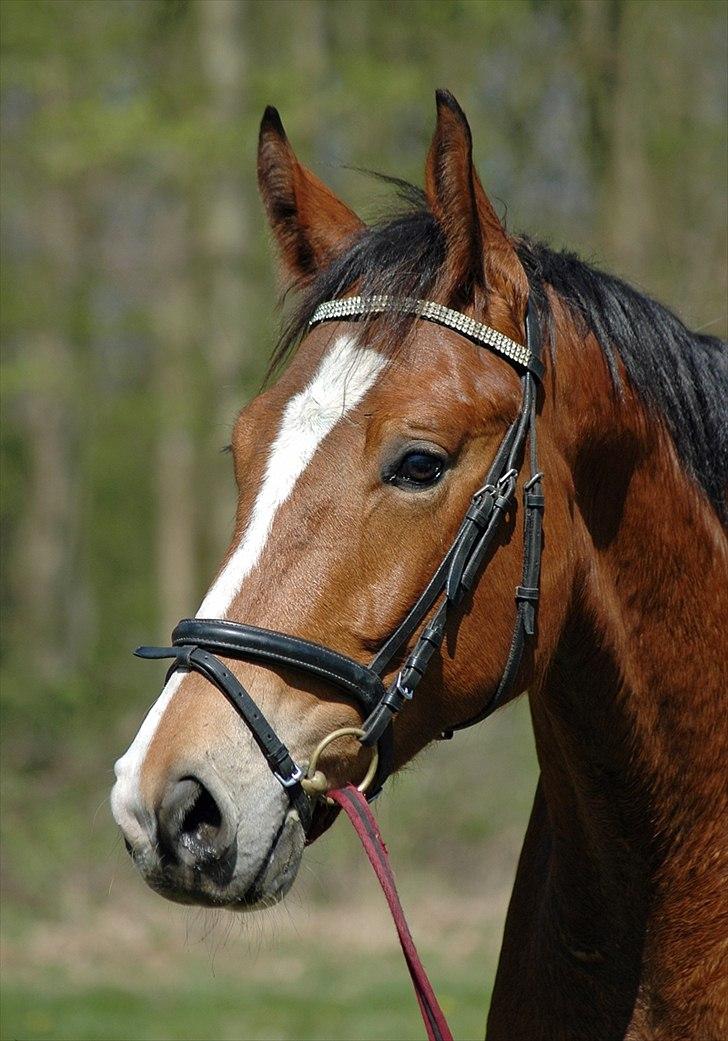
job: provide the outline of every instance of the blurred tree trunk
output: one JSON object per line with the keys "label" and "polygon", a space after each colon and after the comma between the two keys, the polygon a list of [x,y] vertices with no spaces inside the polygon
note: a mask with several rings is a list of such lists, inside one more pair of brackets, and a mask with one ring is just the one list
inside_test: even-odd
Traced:
{"label": "blurred tree trunk", "polygon": [[[209,433],[203,448],[212,459],[229,440],[235,415],[241,406],[241,372],[251,369],[251,356],[257,347],[251,312],[254,251],[251,241],[249,202],[243,189],[243,179],[250,184],[252,172],[241,170],[242,156],[238,162],[222,163],[216,176],[207,179],[205,194],[199,201],[202,244],[208,290],[208,309],[203,348],[212,380],[207,426]],[[242,23],[250,15],[247,8],[227,0],[203,0],[197,4],[199,43],[209,119],[222,141],[240,127],[247,107],[247,76],[246,33]],[[231,476],[217,481],[205,499],[204,529],[209,553],[218,560],[231,534],[235,505],[235,486]],[[207,466],[211,481],[218,476],[215,466]]]}
{"label": "blurred tree trunk", "polygon": [[[24,269],[37,294],[33,317],[18,344],[18,367],[23,379],[18,411],[28,462],[23,509],[15,536],[17,549],[12,574],[15,626],[23,656],[24,682],[45,694],[64,690],[77,676],[87,615],[86,575],[79,570],[79,546],[82,512],[87,505],[81,497],[79,479],[82,414],[77,343],[73,339],[75,313],[81,276],[81,243],[75,193],[63,184],[55,184],[44,169],[42,179],[34,163],[27,168],[28,226],[34,229],[25,245],[32,262]],[[58,56],[50,74],[54,90],[39,99],[39,105],[51,112],[59,94],[67,94],[67,71],[63,56]]]}
{"label": "blurred tree trunk", "polygon": [[196,591],[195,505],[199,492],[192,435],[195,399],[192,371],[196,329],[196,310],[190,275],[191,245],[186,207],[177,195],[176,185],[159,205],[153,231],[155,281],[152,317],[155,340],[155,374],[158,427],[156,454],[156,479],[157,509],[156,550],[159,617],[162,633],[168,633],[179,618],[194,612]]}
{"label": "blurred tree trunk", "polygon": [[583,0],[571,13],[576,20],[576,40],[588,118],[589,136],[587,147],[597,205],[596,240],[602,243],[610,266],[639,279],[650,251],[651,218],[650,207],[650,174],[643,121],[644,97],[644,63],[650,60],[644,49],[644,26],[651,15],[648,3],[632,3],[627,0]]}
{"label": "blurred tree trunk", "polygon": [[[76,641],[69,639],[74,606],[73,593],[76,577],[72,558],[77,504],[73,484],[75,426],[69,390],[72,380],[71,352],[63,328],[35,330],[23,344],[24,366],[32,375],[20,411],[29,461],[25,506],[17,535],[17,557],[15,563],[15,582],[16,620],[19,631],[30,635],[33,649],[28,664],[28,680],[39,680],[46,693],[49,686],[60,687],[69,679],[73,668],[72,651]],[[66,242],[65,261],[72,262],[73,257],[70,242]]]}
{"label": "blurred tree trunk", "polygon": [[647,137],[644,117],[646,64],[650,59],[647,49],[650,36],[644,30],[651,15],[650,4],[625,3],[621,5],[618,22],[615,28],[615,67],[613,104],[608,162],[605,177],[602,217],[606,245],[617,269],[639,282],[644,280],[653,237],[652,206],[653,194],[647,150]]}
{"label": "blurred tree trunk", "polygon": [[[195,248],[192,217],[198,180],[194,164],[179,166],[172,148],[158,171],[157,189],[153,199],[153,220],[150,237],[152,266],[150,308],[153,343],[155,398],[157,410],[156,454],[156,567],[158,615],[162,633],[169,633],[179,618],[193,614],[197,604],[197,511],[200,498],[200,481],[195,448],[197,347],[199,331],[199,302],[193,277]],[[155,70],[158,112],[163,130],[178,123],[188,102],[179,89],[179,70],[194,68],[194,57],[191,13],[187,5],[169,5],[152,9],[150,59]],[[185,85],[188,90],[194,84],[189,75]]]}
{"label": "blurred tree trunk", "polygon": [[[289,7],[291,22],[291,50],[295,57],[295,70],[297,81],[306,86],[306,90],[320,95],[326,64],[326,21],[331,19],[336,11],[330,5],[298,3]],[[334,128],[326,118],[322,119],[319,107],[307,105],[301,108],[297,122],[297,131],[301,136],[303,146],[311,150],[309,163],[331,163],[332,155],[325,150],[331,147],[330,141]],[[347,15],[351,32],[366,45],[366,37],[361,31],[362,27],[357,21],[358,7],[349,3]]]}

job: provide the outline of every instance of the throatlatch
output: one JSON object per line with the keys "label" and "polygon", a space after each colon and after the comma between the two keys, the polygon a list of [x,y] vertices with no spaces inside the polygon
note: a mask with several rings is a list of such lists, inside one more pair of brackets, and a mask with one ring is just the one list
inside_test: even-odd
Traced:
{"label": "throatlatch", "polygon": [[[173,658],[168,675],[180,668],[200,672],[225,695],[243,719],[277,780],[284,787],[305,828],[310,824],[313,798],[327,791],[321,781],[305,775],[248,692],[216,656],[286,666],[321,678],[358,703],[364,722],[356,732],[362,744],[377,751],[367,798],[376,796],[393,769],[393,718],[414,695],[434,655],[441,647],[450,614],[475,587],[484,560],[513,502],[526,441],[530,449],[530,474],[524,489],[524,541],[522,583],[516,590],[517,615],[512,640],[501,680],[491,699],[477,715],[453,728],[459,730],[481,721],[503,702],[516,680],[527,639],[535,634],[535,615],[538,602],[544,501],[537,455],[536,424],[537,387],[543,373],[539,324],[533,304],[529,299],[525,317],[526,345],[521,344],[461,313],[430,301],[384,296],[354,297],[329,301],[317,308],[310,323],[349,321],[385,312],[406,313],[446,327],[502,356],[521,373],[522,395],[520,411],[505,435],[481,486],[477,489],[450,548],[420,596],[368,666],[324,646],[288,634],[219,619],[184,619],[173,630],[171,647],[138,647],[134,654],[142,658]],[[408,656],[387,688],[382,679],[440,599],[440,604],[419,633]]]}

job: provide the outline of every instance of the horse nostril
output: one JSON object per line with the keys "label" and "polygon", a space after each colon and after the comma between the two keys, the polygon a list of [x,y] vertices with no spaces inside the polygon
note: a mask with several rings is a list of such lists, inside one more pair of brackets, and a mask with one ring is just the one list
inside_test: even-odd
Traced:
{"label": "horse nostril", "polygon": [[201,781],[193,777],[186,777],[171,785],[164,797],[158,811],[160,847],[163,855],[204,870],[205,866],[215,864],[224,858],[231,845],[225,836],[222,814],[215,799]]}
{"label": "horse nostril", "polygon": [[205,786],[199,785],[200,790],[196,798],[186,811],[183,818],[180,835],[180,842],[189,847],[198,847],[209,849],[213,847],[222,822],[221,814],[217,804]]}

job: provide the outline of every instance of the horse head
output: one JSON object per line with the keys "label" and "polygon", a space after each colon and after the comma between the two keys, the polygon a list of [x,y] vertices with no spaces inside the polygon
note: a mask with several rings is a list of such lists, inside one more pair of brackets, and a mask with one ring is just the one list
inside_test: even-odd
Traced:
{"label": "horse head", "polygon": [[[523,587],[524,536],[519,493],[540,475],[519,474],[537,404],[535,374],[506,354],[526,344],[530,286],[514,244],[496,214],[473,165],[470,128],[453,96],[439,91],[435,134],[426,161],[424,195],[417,206],[369,228],[295,157],[276,110],[267,109],[260,130],[258,169],[261,194],[287,277],[303,297],[286,345],[294,345],[286,371],[236,417],[231,444],[238,498],[234,537],[196,618],[242,623],[258,633],[288,634],[366,667],[401,629],[439,568],[446,614],[425,603],[422,624],[439,618],[436,647],[415,694],[399,682],[406,708],[387,729],[387,773],[401,767],[431,741],[474,719],[527,686],[554,649],[573,571],[572,554],[556,540],[545,561],[542,582],[548,610],[539,621],[538,641],[521,647],[501,688],[522,618],[514,591]],[[334,815],[319,803],[311,820],[266,762],[247,725],[205,671],[181,659],[128,751],[117,763],[112,806],[139,868],[151,886],[175,900],[243,908],[279,899],[296,876],[307,836],[322,832]],[[223,642],[213,648],[297,764],[307,764],[320,740],[340,728],[360,729],[366,714],[361,703],[328,679],[325,667],[301,672],[283,652],[264,661],[229,654]],[[362,779],[373,753],[351,733],[325,747],[318,764],[329,786]],[[407,652],[420,646],[421,625],[377,669],[392,708]],[[568,481],[549,496],[550,531],[566,524],[571,505]],[[544,470],[560,472],[546,425],[540,441]],[[457,565],[469,581],[458,587],[452,551],[465,525],[469,534]],[[534,636],[535,591],[523,608],[527,636]],[[481,537],[497,504],[499,523]],[[495,347],[489,350],[473,331],[483,329]],[[538,337],[535,304],[531,304],[531,335]],[[540,523],[532,551],[540,556]]]}

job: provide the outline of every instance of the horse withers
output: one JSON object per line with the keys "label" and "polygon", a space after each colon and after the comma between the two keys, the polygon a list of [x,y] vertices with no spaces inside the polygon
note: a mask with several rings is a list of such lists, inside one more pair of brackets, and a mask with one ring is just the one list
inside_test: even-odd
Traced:
{"label": "horse withers", "polygon": [[[541,775],[515,881],[489,1018],[489,1039],[716,1039],[728,1037],[726,966],[728,868],[725,701],[728,684],[724,631],[728,604],[726,348],[718,339],[690,333],[673,314],[619,280],[504,228],[476,176],[468,121],[451,95],[438,91],[436,129],[426,162],[424,193],[407,188],[403,212],[369,227],[296,159],[275,109],[268,109],[261,125],[258,168],[261,193],[286,274],[300,287],[300,304],[273,361],[279,378],[238,415],[231,440],[238,500],[234,538],[195,619],[177,627],[168,682],[116,769],[112,808],[141,874],[154,889],[176,901],[239,909],[266,905],[286,894],[297,874],[306,841],[328,828],[335,814],[316,794],[364,776],[379,748],[377,786],[428,744],[528,689]],[[321,750],[319,792],[303,775],[315,747],[340,727],[350,731]]]}

